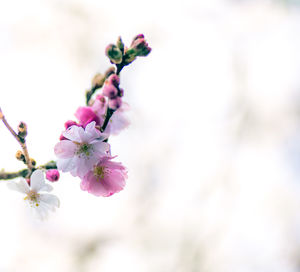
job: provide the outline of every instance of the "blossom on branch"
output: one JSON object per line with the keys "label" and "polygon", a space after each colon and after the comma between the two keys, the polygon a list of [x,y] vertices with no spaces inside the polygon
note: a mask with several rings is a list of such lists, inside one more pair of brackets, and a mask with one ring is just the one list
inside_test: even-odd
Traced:
{"label": "blossom on branch", "polygon": [[20,179],[19,182],[11,181],[7,184],[9,188],[18,192],[22,193],[26,195],[24,199],[25,201],[31,209],[31,210],[39,219],[43,220],[47,218],[49,211],[55,211],[55,209],[59,207],[60,203],[58,198],[55,195],[46,193],[39,193],[43,191],[49,192],[53,189],[51,185],[45,183],[44,175],[42,170],[35,170],[32,174],[30,180],[30,187],[25,179]]}
{"label": "blossom on branch", "polygon": [[57,166],[58,170],[65,172],[70,172],[73,176],[77,176],[82,177],[96,164],[100,157],[108,155],[110,151],[110,145],[102,140],[104,140],[107,138],[107,134],[102,133],[95,127],[96,123],[94,121],[86,125],[85,129],[81,127],[74,125],[68,128],[62,135],[67,139],[61,141],[55,145],[54,149],[55,153],[58,158],[57,162]]}
{"label": "blossom on branch", "polygon": [[127,178],[127,171],[125,167],[120,163],[111,161],[113,157],[108,156],[102,158],[83,178],[81,184],[81,189],[97,196],[101,196],[106,197],[113,195],[113,194],[121,191],[124,187],[126,182],[125,181]]}

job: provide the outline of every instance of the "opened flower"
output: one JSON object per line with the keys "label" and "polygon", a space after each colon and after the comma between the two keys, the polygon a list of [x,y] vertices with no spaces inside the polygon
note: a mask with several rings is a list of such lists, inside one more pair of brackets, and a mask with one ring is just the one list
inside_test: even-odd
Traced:
{"label": "opened flower", "polygon": [[68,128],[62,135],[67,139],[63,140],[56,144],[54,149],[55,153],[58,158],[57,162],[57,166],[58,170],[65,172],[70,172],[74,176],[78,176],[82,178],[99,160],[100,158],[109,154],[110,150],[110,145],[103,141],[108,137],[99,131],[95,126],[96,124],[94,120],[84,128],[74,125]]}
{"label": "opened flower", "polygon": [[120,163],[111,161],[113,157],[104,157],[83,177],[81,184],[81,189],[97,196],[102,196],[107,197],[112,195],[120,191],[124,188],[126,182],[125,181],[127,178],[127,171],[125,167]]}
{"label": "opened flower", "polygon": [[17,191],[26,195],[24,199],[25,201],[38,218],[42,220],[48,216],[49,211],[55,211],[55,209],[59,207],[59,199],[55,195],[46,193],[39,193],[43,191],[49,192],[52,190],[52,186],[45,183],[44,175],[42,170],[35,170],[32,174],[30,180],[30,187],[25,179],[18,180],[19,182],[12,181],[8,183],[8,187],[13,190]]}

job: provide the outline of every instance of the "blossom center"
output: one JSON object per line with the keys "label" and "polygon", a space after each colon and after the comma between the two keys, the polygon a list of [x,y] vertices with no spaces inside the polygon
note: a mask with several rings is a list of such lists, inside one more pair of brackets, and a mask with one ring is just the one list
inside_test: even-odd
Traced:
{"label": "blossom center", "polygon": [[29,191],[27,195],[24,199],[24,200],[28,200],[30,203],[31,204],[33,205],[34,204],[37,206],[39,206],[38,201],[39,203],[39,196],[40,196],[37,192],[33,191]]}
{"label": "blossom center", "polygon": [[79,149],[78,147],[77,153],[78,155],[83,154],[87,156],[90,156],[92,147],[92,145],[85,143],[81,143],[83,144],[79,144]]}
{"label": "blossom center", "polygon": [[94,174],[99,180],[99,178],[102,179],[104,178],[105,172],[105,167],[103,166],[95,166],[94,170]]}

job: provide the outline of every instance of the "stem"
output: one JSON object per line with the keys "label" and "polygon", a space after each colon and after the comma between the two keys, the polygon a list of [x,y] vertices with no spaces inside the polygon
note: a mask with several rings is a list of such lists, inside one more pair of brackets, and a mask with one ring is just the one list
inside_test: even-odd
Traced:
{"label": "stem", "polygon": [[13,179],[17,177],[22,177],[26,178],[28,176],[29,172],[29,170],[28,169],[24,169],[22,170],[21,170],[17,172],[8,172],[0,171],[0,180],[6,180]]}
{"label": "stem", "polygon": [[111,109],[108,106],[106,111],[105,118],[105,119],[101,128],[100,129],[101,133],[102,131],[103,133],[106,128],[110,119],[113,114],[115,110]]}
{"label": "stem", "polygon": [[22,148],[26,163],[27,166],[29,170],[28,174],[30,175],[32,171],[33,167],[34,168],[32,164],[31,163],[25,139],[19,137],[17,134],[8,123],[3,114],[1,108],[0,109],[0,118],[6,127],[11,133],[16,140],[17,140],[21,147]]}
{"label": "stem", "polygon": [[122,70],[123,69],[125,65],[122,63],[116,65],[117,69],[116,74],[119,75]]}
{"label": "stem", "polygon": [[97,88],[91,88],[88,92],[87,90],[86,97],[86,104],[88,107],[89,103],[89,102],[94,93],[96,92]]}

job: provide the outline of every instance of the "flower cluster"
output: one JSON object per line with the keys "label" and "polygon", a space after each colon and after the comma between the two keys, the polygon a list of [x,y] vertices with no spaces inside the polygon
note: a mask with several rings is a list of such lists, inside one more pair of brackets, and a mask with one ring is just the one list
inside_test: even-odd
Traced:
{"label": "flower cluster", "polygon": [[[130,48],[126,48],[120,37],[115,46],[113,43],[106,48],[106,54],[109,58],[112,64],[116,64],[116,69],[110,68],[104,75],[98,74],[93,79],[91,89],[86,93],[87,99],[86,98],[87,105],[78,108],[75,113],[76,121],[70,120],[65,123],[65,130],[60,137],[60,142],[56,144],[54,150],[57,157],[57,169],[65,172],[69,172],[74,176],[81,178],[81,189],[97,196],[110,196],[120,191],[124,188],[127,175],[127,169],[120,163],[112,161],[115,157],[111,156],[111,148],[108,139],[111,135],[116,135],[130,124],[125,113],[129,108],[128,104],[123,101],[124,91],[120,86],[120,73],[124,66],[128,65],[138,56],[145,56],[149,54],[151,50],[145,41],[144,37],[141,33],[134,38]],[[95,93],[100,88],[101,92]],[[91,98],[95,94],[95,99]]]}
{"label": "flower cluster", "polygon": [[54,147],[54,151],[58,159],[38,166],[35,160],[29,156],[26,140],[27,134],[27,125],[22,121],[16,131],[10,126],[0,108],[0,119],[20,145],[21,149],[17,151],[16,158],[25,164],[27,168],[16,172],[0,172],[0,180],[7,180],[22,177],[19,182],[9,182],[9,187],[26,195],[24,199],[40,218],[44,219],[49,211],[59,207],[59,201],[56,196],[39,192],[52,190],[52,186],[46,183],[44,177],[53,184],[59,180],[60,176],[59,171],[68,172],[73,176],[81,179],[80,189],[97,196],[108,197],[124,189],[127,177],[127,170],[121,163],[113,161],[116,157],[111,154],[111,147],[108,141],[110,136],[117,135],[130,125],[126,114],[129,109],[129,105],[123,101],[124,91],[121,87],[120,76],[122,69],[130,64],[139,57],[147,56],[151,51],[143,34],[138,34],[133,40],[130,46],[126,47],[120,37],[115,44],[109,44],[106,48],[105,53],[112,65],[104,74],[97,73],[93,78],[91,88],[86,91],[86,105],[78,107],[74,114],[77,120],[69,120],[64,123],[65,129],[60,136],[59,141]]}

